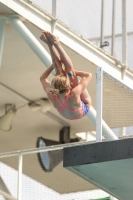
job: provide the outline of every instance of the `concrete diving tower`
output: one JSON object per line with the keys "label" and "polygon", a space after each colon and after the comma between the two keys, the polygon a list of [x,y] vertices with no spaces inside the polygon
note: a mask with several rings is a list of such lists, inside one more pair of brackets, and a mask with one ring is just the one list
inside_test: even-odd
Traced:
{"label": "concrete diving tower", "polygon": [[86,143],[85,145],[82,144],[78,146],[64,148],[63,153],[63,166],[72,172],[89,182],[93,184],[115,197],[120,200],[129,200],[133,199],[133,138],[111,141],[102,142],[89,144]]}

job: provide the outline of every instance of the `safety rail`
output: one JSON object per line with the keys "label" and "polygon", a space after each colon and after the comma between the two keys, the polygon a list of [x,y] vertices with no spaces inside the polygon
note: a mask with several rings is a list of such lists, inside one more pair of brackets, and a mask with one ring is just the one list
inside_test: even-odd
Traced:
{"label": "safety rail", "polygon": [[81,35],[91,41],[96,45],[102,48],[103,50],[119,60],[124,64],[123,71],[123,80],[128,65],[133,70],[132,49],[131,44],[133,40],[133,28],[131,18],[132,20],[131,14],[132,15],[131,9],[133,8],[133,2],[126,0],[122,0],[117,2],[114,0],[104,1],[106,0],[96,1],[92,1],[92,0],[81,2],[77,0],[73,1],[67,1],[53,0],[47,1],[25,0],[30,3],[49,13],[56,19],[61,21]]}
{"label": "safety rail", "polygon": [[[26,157],[28,156],[28,160],[31,160],[32,164],[32,168],[34,165],[34,169],[36,165],[36,161],[38,166],[39,166],[39,162],[36,158],[37,156],[35,155],[42,152],[44,153],[48,153],[53,152],[54,154],[53,161],[58,155],[58,160],[61,154],[57,154],[60,152],[62,153],[63,148],[68,147],[72,147],[76,146],[89,144],[93,142],[78,142],[74,143],[64,144],[58,145],[45,147],[39,148],[17,151],[6,153],[1,153],[0,156],[0,170],[2,174],[3,170],[3,169],[8,167],[8,165],[5,165],[7,163],[16,170],[16,173],[18,173],[17,177],[17,181],[14,177],[15,176],[10,174],[12,174],[12,168],[11,168],[9,173],[8,169],[4,169],[6,170],[6,175],[12,177],[11,179],[10,177],[10,184],[13,184],[17,185],[17,197],[12,196],[12,195],[0,190],[0,195],[1,195],[5,198],[11,200],[22,200],[22,197],[26,194],[23,194],[27,192],[24,192],[25,188],[24,184],[27,184],[28,181],[29,183],[28,189],[33,187],[29,180],[25,181],[24,182],[23,172],[25,175],[25,171],[28,171],[28,173],[31,173],[25,168],[27,168],[29,164]],[[85,192],[81,193],[81,195],[79,190],[77,194],[71,193],[63,197],[63,196],[58,195],[58,197],[55,196],[58,194],[54,193],[50,198],[50,199],[54,198],[55,199],[73,199],[79,196],[79,195],[87,198],[98,197],[99,194],[102,197],[108,196],[108,194],[101,190],[97,190],[93,185],[92,189],[94,189],[85,193],[88,187],[86,182],[84,180],[83,182],[79,179],[78,178],[79,184],[79,188]],[[35,172],[42,175],[46,178],[50,177],[50,173],[48,176],[46,172],[45,172],[41,170],[42,169],[37,167],[34,171],[35,174]],[[67,182],[69,181],[67,179],[73,176],[70,172],[65,172],[65,173],[69,173],[67,175],[66,183]],[[65,169],[63,169],[63,166],[58,166],[60,172]],[[45,198],[41,196],[41,189],[40,191],[40,199],[41,199]],[[4,166],[2,169],[1,165],[1,161],[4,165]],[[52,171],[53,175],[52,181],[54,181],[54,174]],[[40,181],[44,182],[43,181],[43,178],[42,176]],[[30,156],[34,154],[35,156],[32,156],[32,160]],[[49,195],[51,194],[47,194],[47,190],[45,196]],[[60,188],[62,183],[62,181],[59,185]],[[82,183],[84,188],[82,188],[81,183]],[[37,188],[41,187],[38,184]],[[69,186],[68,188],[68,192],[70,190]],[[34,175],[29,174],[27,174],[30,176]],[[71,187],[73,187],[73,183],[71,182],[72,183]],[[34,186],[37,183],[33,183]],[[62,157],[62,155],[60,159],[61,161]],[[55,152],[57,152],[56,156]],[[22,169],[24,169],[24,173],[23,171]],[[73,177],[76,178],[77,180],[77,177]],[[57,181],[60,181],[60,177],[59,180]],[[30,171],[32,171],[31,168]],[[64,170],[63,172],[63,174],[64,174]],[[58,184],[58,182],[55,183]],[[25,199],[27,198],[23,197]],[[30,198],[33,199],[33,197]],[[25,162],[23,161],[26,160]],[[17,162],[18,164],[15,163]]]}

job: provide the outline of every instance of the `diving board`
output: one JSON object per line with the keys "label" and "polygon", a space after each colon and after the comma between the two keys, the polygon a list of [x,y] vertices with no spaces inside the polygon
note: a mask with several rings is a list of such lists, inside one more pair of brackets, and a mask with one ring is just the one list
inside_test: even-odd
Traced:
{"label": "diving board", "polygon": [[72,172],[76,174],[87,181],[93,184],[115,197],[120,200],[131,200],[133,197],[133,138],[126,139],[118,140],[88,144],[72,147],[67,147],[63,149],[63,166]]}

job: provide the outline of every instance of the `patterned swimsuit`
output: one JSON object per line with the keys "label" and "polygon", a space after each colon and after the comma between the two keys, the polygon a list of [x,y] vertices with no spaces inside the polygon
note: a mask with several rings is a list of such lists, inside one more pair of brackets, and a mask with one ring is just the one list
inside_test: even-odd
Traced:
{"label": "patterned swimsuit", "polygon": [[79,112],[79,116],[76,118],[69,118],[70,120],[74,120],[79,119],[83,117],[88,113],[89,109],[83,101],[81,101],[82,103],[82,108],[81,108],[77,110],[72,110],[67,107],[66,106],[66,105],[68,101],[69,96],[69,94],[66,98],[64,103],[61,102],[57,96],[56,95],[56,99],[61,106],[62,106],[60,110],[57,111],[60,113],[65,109],[72,113],[76,112],[74,113],[78,112],[77,113]]}

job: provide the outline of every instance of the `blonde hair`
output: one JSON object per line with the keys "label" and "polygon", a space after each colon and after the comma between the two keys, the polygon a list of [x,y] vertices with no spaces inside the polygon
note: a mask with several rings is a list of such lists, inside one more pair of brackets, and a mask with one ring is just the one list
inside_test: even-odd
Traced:
{"label": "blonde hair", "polygon": [[70,85],[70,83],[69,78],[67,74],[61,74],[56,76],[54,76],[56,77],[52,80],[51,85],[53,89],[50,90],[50,93],[55,96],[60,93],[63,93],[67,91]]}

